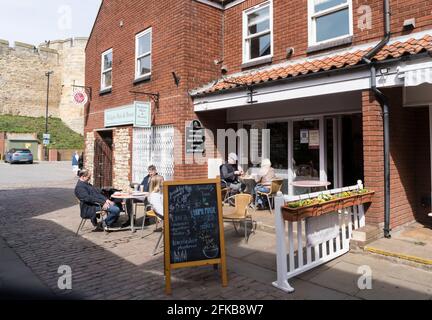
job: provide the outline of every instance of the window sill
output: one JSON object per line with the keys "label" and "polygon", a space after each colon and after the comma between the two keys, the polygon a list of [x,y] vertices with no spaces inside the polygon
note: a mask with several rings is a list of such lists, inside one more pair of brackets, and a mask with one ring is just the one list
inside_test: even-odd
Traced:
{"label": "window sill", "polygon": [[100,90],[99,94],[100,96],[111,93],[112,92],[112,88],[106,88],[108,89],[104,89]]}
{"label": "window sill", "polygon": [[335,40],[330,41],[323,43],[310,46],[307,49],[307,53],[312,53],[316,52],[335,47],[351,44],[353,39],[353,36],[348,36],[343,38]]}
{"label": "window sill", "polygon": [[264,64],[271,63],[273,58],[272,56],[268,57],[267,57],[251,61],[243,63],[241,66],[242,69],[256,66]]}
{"label": "window sill", "polygon": [[151,74],[147,75],[146,75],[135,79],[133,82],[134,85],[144,82],[151,80]]}

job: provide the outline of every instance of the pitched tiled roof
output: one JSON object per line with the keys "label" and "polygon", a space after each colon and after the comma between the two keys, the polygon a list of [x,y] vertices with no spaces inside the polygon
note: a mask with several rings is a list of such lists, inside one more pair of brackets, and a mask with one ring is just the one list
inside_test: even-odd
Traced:
{"label": "pitched tiled roof", "polygon": [[[256,84],[313,73],[317,73],[333,69],[339,69],[360,64],[362,58],[371,48],[330,56],[319,59],[304,61],[300,63],[286,64],[275,66],[265,69],[247,71],[237,75],[223,79],[219,79],[217,83],[204,86],[191,92],[192,95],[198,95],[236,88],[242,85],[249,85]],[[406,55],[413,55],[427,51],[432,52],[432,35],[426,35],[420,39],[416,39],[412,38],[403,42],[398,41],[385,46],[374,58],[373,61],[382,61],[387,59],[396,58]]]}

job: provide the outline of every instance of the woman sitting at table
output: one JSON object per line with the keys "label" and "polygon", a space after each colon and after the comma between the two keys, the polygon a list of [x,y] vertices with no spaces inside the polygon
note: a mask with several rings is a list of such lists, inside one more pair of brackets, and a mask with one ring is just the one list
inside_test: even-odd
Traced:
{"label": "woman sitting at table", "polygon": [[149,189],[150,193],[148,197],[148,201],[152,207],[152,208],[157,216],[161,219],[163,219],[163,192],[162,188],[164,179],[163,178],[163,177],[159,175],[155,175],[151,180]]}
{"label": "woman sitting at table", "polygon": [[[263,159],[261,163],[261,167],[257,176],[255,180],[257,183],[254,190],[256,194],[256,192],[262,192],[266,193],[270,191],[272,182],[272,180],[276,178],[274,169],[271,167],[271,163],[269,159]],[[256,206],[260,208],[264,208],[265,206],[266,199],[258,194],[257,193],[255,201]]]}

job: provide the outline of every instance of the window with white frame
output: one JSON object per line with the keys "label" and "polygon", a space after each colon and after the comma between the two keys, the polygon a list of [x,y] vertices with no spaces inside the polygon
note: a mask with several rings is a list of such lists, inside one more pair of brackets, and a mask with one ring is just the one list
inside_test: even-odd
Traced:
{"label": "window with white frame", "polygon": [[147,76],[151,74],[151,51],[152,33],[152,29],[150,28],[136,35],[136,57],[135,62],[136,66],[135,71],[135,79],[138,79]]}
{"label": "window with white frame", "polygon": [[248,62],[253,60],[271,56],[273,53],[272,41],[273,43],[272,26],[272,2],[267,2],[247,10],[243,12],[243,62]]}
{"label": "window with white frame", "polygon": [[314,45],[347,37],[352,35],[352,0],[309,0],[309,41],[310,45]]}
{"label": "window with white frame", "polygon": [[112,49],[110,49],[102,53],[101,74],[101,90],[110,89],[112,86],[112,69],[113,57],[113,53]]}

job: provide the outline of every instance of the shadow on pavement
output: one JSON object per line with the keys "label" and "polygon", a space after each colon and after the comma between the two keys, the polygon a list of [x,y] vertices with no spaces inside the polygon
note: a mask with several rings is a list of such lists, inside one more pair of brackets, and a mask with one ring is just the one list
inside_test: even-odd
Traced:
{"label": "shadow on pavement", "polygon": [[[273,287],[270,282],[262,280],[261,275],[253,272],[268,273],[274,281],[274,270],[275,256],[271,241],[262,231],[251,236],[248,245],[244,245],[242,236],[233,235],[234,231],[226,228],[226,242],[228,256],[229,284],[227,288],[222,288],[219,273],[209,266],[174,270],[172,274],[173,295],[168,297],[164,292],[164,276],[163,253],[154,257],[150,256],[160,233],[155,233],[143,239],[140,231],[133,234],[128,231],[105,234],[85,232],[76,238],[74,231],[80,220],[78,207],[72,189],[62,188],[42,188],[0,191],[0,235],[39,279],[51,289],[53,295],[46,296],[31,292],[0,292],[0,299],[102,299],[180,299],[184,300],[201,299],[349,299],[353,295],[363,298],[379,298],[383,296],[392,299],[414,299],[431,298],[423,293],[420,284],[417,290],[404,287],[402,282],[398,287],[391,283],[374,279],[374,290],[362,294],[357,287],[358,274],[354,265],[343,269],[323,267],[321,274],[315,270],[314,283],[302,277],[292,280],[292,285],[298,290],[293,294],[287,294]],[[59,290],[58,285],[60,266],[69,266],[72,271],[72,290]],[[236,264],[242,262],[243,271]]]}

